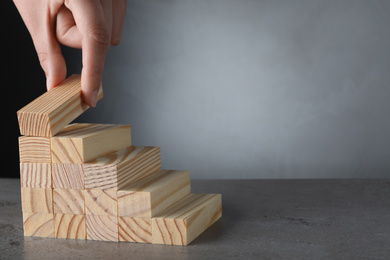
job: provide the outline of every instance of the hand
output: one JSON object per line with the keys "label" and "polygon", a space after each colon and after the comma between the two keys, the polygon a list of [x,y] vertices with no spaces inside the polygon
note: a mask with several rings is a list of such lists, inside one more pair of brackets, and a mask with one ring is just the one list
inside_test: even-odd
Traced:
{"label": "hand", "polygon": [[49,90],[53,88],[66,78],[66,66],[64,58],[61,53],[60,44],[75,48],[82,48],[82,62],[83,66],[81,83],[84,102],[90,106],[96,106],[97,96],[101,81],[106,53],[110,46],[119,44],[121,38],[124,19],[126,11],[126,0],[13,0],[22,17],[31,35],[41,66],[45,73],[47,81],[47,89]]}

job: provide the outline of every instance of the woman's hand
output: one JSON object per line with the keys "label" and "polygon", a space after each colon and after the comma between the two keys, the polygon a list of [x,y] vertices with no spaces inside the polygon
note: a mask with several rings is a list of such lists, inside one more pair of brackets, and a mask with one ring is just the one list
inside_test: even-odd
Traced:
{"label": "woman's hand", "polygon": [[82,48],[82,90],[84,102],[90,106],[96,106],[97,96],[101,81],[106,53],[110,46],[119,44],[121,38],[124,19],[126,11],[126,0],[13,0],[22,17],[32,37],[39,59],[41,66],[45,73],[47,80],[47,89],[49,90],[57,85],[66,78],[66,66],[64,58],[61,53],[60,44],[75,48]]}

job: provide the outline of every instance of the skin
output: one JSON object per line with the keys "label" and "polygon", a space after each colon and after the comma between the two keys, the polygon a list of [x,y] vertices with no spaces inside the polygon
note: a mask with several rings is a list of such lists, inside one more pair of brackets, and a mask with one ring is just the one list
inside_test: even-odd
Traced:
{"label": "skin", "polygon": [[82,62],[83,66],[81,76],[81,83],[84,102],[90,106],[95,107],[96,105],[98,91],[100,87],[106,54],[111,45],[116,45],[120,43],[126,10],[127,0],[13,0],[16,6],[31,35],[41,66],[45,73],[47,85],[47,90],[52,89],[65,79],[66,75],[66,66],[64,58],[61,53],[60,44],[75,48],[82,48]]}

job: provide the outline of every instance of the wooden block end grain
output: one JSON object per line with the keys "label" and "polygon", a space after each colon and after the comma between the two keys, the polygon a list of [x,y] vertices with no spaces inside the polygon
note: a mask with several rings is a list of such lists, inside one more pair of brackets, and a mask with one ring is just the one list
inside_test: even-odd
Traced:
{"label": "wooden block end grain", "polygon": [[119,233],[119,241],[131,242],[142,243],[152,243],[152,231],[151,218],[118,217]]}
{"label": "wooden block end grain", "polygon": [[[53,136],[61,130],[65,126],[90,107],[83,102],[81,88],[81,75],[72,75],[56,87],[46,92],[42,95],[18,111],[17,113],[21,135],[32,136],[37,136],[48,137]],[[103,97],[102,88],[101,87],[97,98],[99,99]]]}
{"label": "wooden block end grain", "polygon": [[81,215],[85,214],[85,199],[84,190],[70,189],[53,189],[53,207],[54,213],[65,214],[76,214]]}
{"label": "wooden block end grain", "polygon": [[89,215],[85,215],[86,220],[87,240],[92,240],[119,242],[118,229],[118,217],[109,216]]}
{"label": "wooden block end grain", "polygon": [[84,181],[84,174],[82,164],[56,163],[52,163],[52,172],[53,188],[72,189],[77,189],[82,190],[85,188]]}
{"label": "wooden block end grain", "polygon": [[52,178],[51,176],[52,172],[51,163],[20,163],[20,175],[21,187],[26,188],[52,188]]}
{"label": "wooden block end grain", "polygon": [[23,212],[23,224],[24,234],[25,236],[44,237],[54,237],[54,223],[53,218],[54,218],[52,213],[33,213]]}
{"label": "wooden block end grain", "polygon": [[53,194],[52,189],[44,188],[21,188],[21,190],[22,208],[23,212],[34,213],[53,213]]}
{"label": "wooden block end grain", "polygon": [[19,139],[19,152],[20,162],[25,163],[51,163],[51,157],[50,138],[42,137],[25,136],[21,136]]}
{"label": "wooden block end grain", "polygon": [[85,216],[83,215],[61,214],[54,214],[55,237],[57,238],[74,239],[81,239],[85,240],[86,238],[86,229]]}
{"label": "wooden block end grain", "polygon": [[90,215],[111,216],[118,216],[117,195],[117,190],[85,190],[85,206],[86,214]]}

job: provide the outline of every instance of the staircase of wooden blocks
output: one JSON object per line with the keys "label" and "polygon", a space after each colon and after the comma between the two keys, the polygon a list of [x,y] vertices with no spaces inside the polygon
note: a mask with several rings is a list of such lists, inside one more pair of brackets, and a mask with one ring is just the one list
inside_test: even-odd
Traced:
{"label": "staircase of wooden blocks", "polygon": [[80,76],[74,75],[58,86],[39,97],[18,112],[19,125],[23,135],[19,139],[21,189],[24,235],[29,236],[52,237],[58,238],[115,241],[176,245],[187,245],[222,216],[221,194],[191,194],[190,177],[189,171],[161,170],[160,147],[131,146],[131,125],[93,124],[68,124],[75,118],[88,108],[81,100]]}

